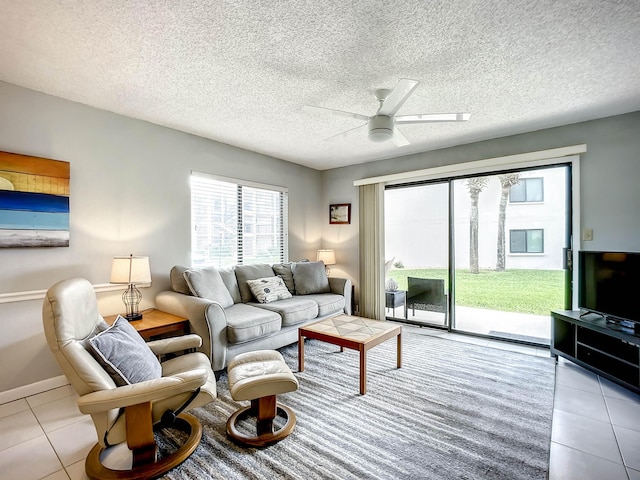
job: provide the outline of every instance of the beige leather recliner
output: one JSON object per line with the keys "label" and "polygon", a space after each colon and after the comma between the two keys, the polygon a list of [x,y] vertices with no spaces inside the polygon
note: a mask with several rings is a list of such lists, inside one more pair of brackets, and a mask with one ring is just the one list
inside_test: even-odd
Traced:
{"label": "beige leather recliner", "polygon": [[[76,278],[59,282],[48,290],[43,305],[43,320],[45,336],[57,362],[79,396],[78,405],[81,412],[91,415],[97,432],[98,442],[88,455],[85,465],[87,474],[91,478],[155,478],[181,463],[195,450],[201,438],[202,428],[197,419],[190,414],[180,413],[172,427],[187,431],[190,437],[176,452],[158,460],[153,430],[165,414],[164,425],[169,425],[173,413],[182,409],[187,410],[209,403],[216,398],[216,382],[209,360],[203,353],[190,353],[176,357],[161,363],[162,377],[118,387],[108,373],[87,349],[88,340],[109,327],[99,312],[93,286],[85,279]],[[111,470],[100,463],[100,455],[106,448],[126,441],[133,454],[133,467],[128,471]],[[184,336],[154,341],[146,343],[157,356],[199,347],[201,340],[197,335]]]}

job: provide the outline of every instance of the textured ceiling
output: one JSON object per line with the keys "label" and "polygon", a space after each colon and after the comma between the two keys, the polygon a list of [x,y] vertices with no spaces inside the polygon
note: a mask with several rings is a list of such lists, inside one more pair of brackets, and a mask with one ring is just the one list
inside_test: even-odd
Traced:
{"label": "textured ceiling", "polygon": [[[138,119],[148,121],[318,169],[343,166],[640,110],[640,2],[636,0],[509,0],[383,1],[361,0],[286,1],[10,0],[0,0],[0,80]],[[456,112],[471,112],[471,120],[465,123],[404,125],[400,128],[412,145],[398,148],[391,142],[373,143],[363,135],[326,141],[328,137],[361,124],[358,120],[302,111],[307,104],[373,115],[378,107],[372,91],[379,87],[393,87],[401,77],[422,82],[397,114]]]}

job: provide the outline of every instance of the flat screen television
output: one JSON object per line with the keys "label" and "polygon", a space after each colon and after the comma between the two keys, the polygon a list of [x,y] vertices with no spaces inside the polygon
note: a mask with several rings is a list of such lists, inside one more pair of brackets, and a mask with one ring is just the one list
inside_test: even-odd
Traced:
{"label": "flat screen television", "polygon": [[611,252],[579,251],[579,288],[578,299],[580,308],[609,317],[609,320],[620,320],[640,323],[640,252]]}

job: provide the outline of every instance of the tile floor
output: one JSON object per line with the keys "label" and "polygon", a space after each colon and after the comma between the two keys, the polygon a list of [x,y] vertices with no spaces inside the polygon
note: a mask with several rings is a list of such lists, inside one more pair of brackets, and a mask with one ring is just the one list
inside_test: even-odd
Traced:
{"label": "tile floor", "polygon": [[[560,359],[556,368],[556,387],[550,455],[550,480],[624,479],[629,480],[640,480],[640,397],[570,362]],[[37,480],[77,480],[87,478],[84,472],[84,459],[97,438],[90,418],[79,413],[76,406],[76,395],[69,385],[23,399],[0,405],[0,479]],[[534,355],[549,356],[549,350],[462,335],[439,330],[408,326],[414,331],[427,335],[434,335],[455,340]]]}

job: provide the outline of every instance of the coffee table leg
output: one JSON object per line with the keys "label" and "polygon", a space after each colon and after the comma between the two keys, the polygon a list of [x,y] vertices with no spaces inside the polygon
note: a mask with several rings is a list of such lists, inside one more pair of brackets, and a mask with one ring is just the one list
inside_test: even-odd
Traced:
{"label": "coffee table leg", "polygon": [[298,356],[299,362],[298,371],[300,372],[304,371],[304,338],[303,336],[299,334],[298,345]]}
{"label": "coffee table leg", "polygon": [[362,395],[366,394],[366,350],[361,345],[360,350],[360,394]]}
{"label": "coffee table leg", "polygon": [[399,333],[397,337],[397,369],[401,368],[402,358],[402,348],[401,333]]}

